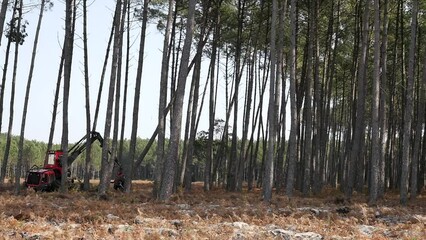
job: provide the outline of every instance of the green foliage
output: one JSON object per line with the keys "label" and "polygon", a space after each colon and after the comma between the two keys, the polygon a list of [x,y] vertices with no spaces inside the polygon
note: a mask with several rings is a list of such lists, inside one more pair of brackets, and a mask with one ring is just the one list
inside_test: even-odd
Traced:
{"label": "green foliage", "polygon": [[11,23],[7,23],[7,29],[5,35],[6,37],[10,39],[11,42],[16,42],[20,44],[21,45],[24,43],[25,39],[28,35],[27,31],[26,33],[26,28],[28,24],[28,21],[24,20],[21,20],[21,27],[20,29],[16,29],[18,28],[17,24],[19,19],[17,18],[19,17],[15,17],[12,21],[12,25]]}
{"label": "green foliage", "polygon": [[[47,144],[34,140],[24,140],[23,159],[23,164],[26,166],[39,165],[39,166],[43,164],[45,153],[47,148]],[[9,156],[9,164],[14,166],[16,164],[18,156],[18,148],[19,136],[13,136],[11,140],[11,146]],[[3,159],[5,149],[6,141],[7,136],[4,134],[0,134],[0,155]]]}

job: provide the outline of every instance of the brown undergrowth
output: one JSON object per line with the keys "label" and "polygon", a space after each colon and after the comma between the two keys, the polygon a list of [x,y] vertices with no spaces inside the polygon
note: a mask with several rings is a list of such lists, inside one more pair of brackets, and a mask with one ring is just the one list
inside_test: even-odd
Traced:
{"label": "brown undergrowth", "polygon": [[209,192],[204,192],[201,183],[194,183],[192,192],[186,193],[180,190],[167,202],[156,201],[151,197],[152,183],[147,181],[134,181],[132,194],[125,194],[111,190],[106,200],[99,200],[95,189],[88,192],[72,191],[66,194],[56,193],[37,193],[33,191],[26,191],[15,197],[12,190],[6,187],[0,188],[0,239],[426,239],[426,199],[422,195],[405,207],[400,206],[398,196],[391,192],[375,206],[367,206],[365,194],[355,194],[351,201],[346,200],[338,191],[327,187],[319,196],[307,197],[296,196],[291,198],[275,193],[270,204],[262,203],[260,188],[251,192],[231,193],[217,187]]}

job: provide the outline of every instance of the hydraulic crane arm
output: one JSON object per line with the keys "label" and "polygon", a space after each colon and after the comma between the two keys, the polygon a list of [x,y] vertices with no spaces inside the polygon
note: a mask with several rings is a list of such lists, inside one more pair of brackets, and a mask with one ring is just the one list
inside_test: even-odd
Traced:
{"label": "hydraulic crane arm", "polygon": [[98,140],[102,148],[103,143],[103,139],[99,132],[95,132],[97,131],[93,131],[88,135],[86,135],[81,139],[73,146],[69,149],[68,153],[68,158],[67,162],[69,167],[81,153],[86,150],[87,144],[87,143],[92,144],[97,140]]}

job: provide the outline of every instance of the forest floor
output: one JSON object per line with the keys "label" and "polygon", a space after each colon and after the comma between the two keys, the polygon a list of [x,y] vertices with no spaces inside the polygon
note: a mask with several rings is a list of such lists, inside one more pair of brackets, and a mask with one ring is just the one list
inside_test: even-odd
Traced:
{"label": "forest floor", "polygon": [[274,194],[271,204],[263,204],[259,188],[252,192],[231,193],[221,189],[215,189],[207,193],[203,191],[201,183],[195,183],[191,193],[176,194],[168,202],[159,202],[151,199],[152,183],[147,181],[134,181],[132,194],[127,194],[111,191],[106,200],[99,200],[96,191],[88,192],[72,191],[66,194],[57,193],[37,193],[28,189],[19,196],[14,195],[11,186],[0,187],[0,239],[337,239],[426,239],[426,198],[424,194],[404,207],[399,205],[398,195],[390,193],[374,207],[366,204],[366,195],[356,193],[351,201],[346,201],[338,191],[326,188],[320,196],[308,198],[298,196],[291,198]]}

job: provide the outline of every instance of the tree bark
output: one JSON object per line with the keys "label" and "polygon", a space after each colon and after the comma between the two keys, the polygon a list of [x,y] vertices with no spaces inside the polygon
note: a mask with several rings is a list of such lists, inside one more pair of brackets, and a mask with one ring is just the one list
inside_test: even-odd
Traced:
{"label": "tree bark", "polygon": [[130,1],[126,1],[127,15],[127,27],[126,48],[126,52],[125,73],[125,77],[123,95],[123,102],[122,115],[121,122],[122,120],[121,128],[120,143],[118,153],[118,160],[123,159],[124,143],[125,139],[124,139],[126,120],[128,89],[129,74],[130,62],[130,32],[131,28],[130,21]]}
{"label": "tree bark", "polygon": [[366,72],[367,66],[366,62],[367,58],[369,28],[370,4],[370,0],[365,0],[365,7],[363,16],[362,29],[363,33],[362,35],[361,52],[359,56],[358,72],[357,85],[357,96],[356,105],[355,124],[353,138],[351,143],[352,147],[350,154],[350,158],[347,165],[348,173],[347,185],[345,192],[347,198],[351,198],[356,178],[356,174],[359,176],[360,165],[363,164],[364,154],[363,155],[365,130],[364,122],[365,116],[366,76]]}
{"label": "tree bark", "polygon": [[196,1],[194,0],[189,1],[186,32],[180,65],[177,86],[173,108],[173,120],[171,124],[170,143],[165,161],[159,197],[160,200],[168,200],[171,196],[173,192],[174,181],[176,172],[176,162],[178,158],[178,154],[182,119],[182,110],[183,100],[185,93],[185,87],[187,78],[189,58],[193,34],[195,9]]}
{"label": "tree bark", "polygon": [[379,167],[379,176],[378,197],[380,198],[384,196],[385,189],[386,173],[386,169],[385,165],[386,159],[386,151],[388,143],[388,121],[387,117],[388,111],[388,105],[386,96],[388,92],[388,79],[387,74],[388,56],[387,52],[388,44],[388,0],[385,0],[383,8],[383,12],[384,14],[382,24],[383,22],[383,29],[381,45],[381,72],[380,105],[379,115],[380,125],[380,129],[381,147]]}
{"label": "tree bark", "polygon": [[289,91],[290,103],[291,117],[289,141],[288,146],[288,165],[286,185],[286,193],[289,197],[293,197],[294,184],[294,180],[296,164],[298,158],[297,153],[297,122],[298,116],[297,112],[296,91],[296,34],[297,36],[296,28],[296,11],[297,7],[296,4],[296,0],[291,0],[290,15],[290,30],[291,28],[289,65],[290,73],[290,93]]}
{"label": "tree bark", "polygon": [[193,85],[192,108],[190,118],[189,138],[188,141],[186,159],[187,166],[184,173],[184,181],[185,189],[187,192],[191,190],[193,172],[191,167],[193,162],[194,142],[195,142],[197,127],[197,113],[199,97],[200,74],[201,70],[201,53],[196,61],[193,74]]}
{"label": "tree bark", "polygon": [[132,128],[129,151],[129,156],[123,167],[124,173],[127,177],[127,181],[125,181],[125,190],[127,193],[131,191],[131,182],[135,169],[133,166],[135,158],[136,145],[139,115],[140,90],[141,88],[142,74],[144,62],[145,43],[146,37],[146,32],[148,17],[148,7],[150,0],[144,0],[143,13],[143,17],[142,21],[140,42],[138,63],[136,80],[134,102],[133,109]]}
{"label": "tree bark", "polygon": [[221,29],[220,31],[221,20],[220,16],[219,11],[222,1],[218,1],[220,2],[215,6],[215,16],[214,20],[216,26],[214,30],[213,36],[212,51],[210,65],[210,73],[209,96],[209,126],[208,135],[207,154],[207,158],[205,163],[204,184],[204,191],[210,191],[212,182],[212,166],[214,155],[213,157],[213,152],[214,134],[216,109],[217,89],[217,83],[215,86],[216,77],[215,73],[216,69],[216,64],[218,49],[218,42],[220,38]]}
{"label": "tree bark", "polygon": [[[84,62],[84,70],[85,92],[85,98],[86,120],[86,134],[88,137],[90,136],[91,128],[90,102],[89,71],[88,50],[87,43],[88,42],[87,35],[87,0],[83,0],[83,40]],[[90,141],[86,141],[86,147],[85,171],[84,178],[83,189],[87,191],[90,187],[90,175],[91,153],[91,145]]]}
{"label": "tree bark", "polygon": [[71,78],[72,63],[73,51],[74,40],[75,12],[75,4],[74,0],[66,0],[65,19],[65,25],[64,66],[64,78],[63,101],[63,118],[62,129],[61,148],[63,151],[63,155],[61,159],[62,167],[61,188],[60,190],[62,193],[67,192],[68,188],[67,184],[68,168],[68,148],[69,120],[68,113],[69,101],[69,97]]}
{"label": "tree bark", "polygon": [[421,178],[418,177],[423,173],[419,172],[421,161],[421,144],[422,140],[423,124],[425,120],[425,105],[426,101],[425,97],[426,93],[426,56],[423,65],[423,76],[421,80],[419,80],[418,90],[419,94],[418,98],[418,102],[417,121],[415,130],[415,134],[412,158],[411,170],[410,193],[410,199],[415,199],[420,191],[418,190],[421,189],[418,185],[421,185]]}
{"label": "tree bark", "polygon": [[[416,58],[415,54],[416,52],[417,30],[418,6],[418,0],[412,0],[412,6],[411,27],[409,52],[408,61],[408,67],[406,87],[405,97],[404,118],[403,132],[402,153],[402,164],[401,168],[400,189],[400,201],[402,205],[407,205],[408,199],[409,171],[409,167],[411,156],[411,129],[413,118],[413,107],[414,85],[415,68],[416,64]],[[418,190],[415,187],[414,191]]]}
{"label": "tree bark", "polygon": [[370,173],[369,204],[376,204],[378,196],[379,184],[379,176],[380,170],[379,166],[380,160],[380,150],[381,152],[380,143],[379,120],[380,92],[380,34],[381,30],[380,19],[380,9],[379,0],[374,0],[374,59],[373,80],[372,103],[372,113],[371,122],[372,136],[371,134],[372,142],[372,152],[370,162]]}
{"label": "tree bark", "polygon": [[[7,7],[8,7],[9,0],[2,0],[0,14],[0,33],[3,33],[4,29],[4,25],[7,11]],[[3,34],[0,34],[0,44],[1,46],[1,42]]]}
{"label": "tree bark", "polygon": [[[65,56],[65,50],[63,46],[61,57],[59,67],[56,84],[55,93],[53,104],[52,115],[49,134],[48,140],[47,149],[44,162],[46,165],[48,156],[48,151],[52,149],[54,133],[55,131],[56,121],[58,109],[59,95],[61,89],[62,75],[64,66]],[[65,38],[64,41],[63,45],[64,47],[65,45]]]}
{"label": "tree bark", "polygon": [[[92,129],[94,131],[96,131],[100,105],[101,101],[102,94],[105,76],[107,69],[109,55],[113,39],[115,29],[114,27],[114,23],[112,23],[111,29],[108,42],[103,65],[100,81],[97,98],[97,100],[94,117]],[[114,14],[114,20],[116,17],[116,11]]]}
{"label": "tree bark", "polygon": [[[124,30],[125,26],[128,4],[128,0],[123,0],[119,27],[118,36],[119,34],[117,48],[118,48],[117,57],[116,81],[116,85],[114,103],[114,118],[113,122],[114,122],[112,142],[111,146],[110,155],[111,158],[109,164],[108,174],[112,174],[115,165],[118,160],[118,134],[120,130],[119,121],[120,123],[120,106],[121,88],[122,70],[123,48]],[[124,175],[128,177],[124,184],[124,185],[132,180],[133,175]]]}
{"label": "tree bark", "polygon": [[276,192],[280,194],[283,190],[284,182],[284,157],[286,142],[286,135],[287,103],[286,75],[287,76],[284,57],[284,44],[286,40],[285,37],[285,23],[287,11],[287,0],[278,2],[279,9],[278,16],[278,38],[277,45],[278,43],[277,54],[277,84],[281,82],[281,89],[276,88],[276,93],[281,92],[281,100],[277,99],[275,104],[278,105],[281,103],[281,106],[276,108],[279,118],[276,129],[277,133],[277,157],[275,171]]}
{"label": "tree bark", "polygon": [[269,130],[269,134],[267,150],[266,154],[267,154],[265,165],[263,183],[263,192],[262,196],[264,202],[270,202],[272,198],[272,191],[274,176],[274,159],[275,153],[276,131],[276,121],[277,123],[275,100],[275,88],[277,79],[276,78],[276,65],[277,61],[276,48],[276,29],[277,25],[278,5],[277,0],[272,0],[272,17],[271,21],[270,44],[270,48],[271,62],[270,75],[269,94],[268,117]]}
{"label": "tree bark", "polygon": [[[9,156],[12,137],[12,130],[14,118],[15,88],[16,90],[16,79],[18,64],[20,37],[17,38],[19,39],[15,39],[15,45],[14,60],[12,77],[11,86],[11,93],[9,109],[9,119],[7,135],[6,144],[4,152],[4,156],[2,164],[1,175],[1,179],[0,183],[3,183],[5,178],[6,172],[6,168],[8,161]],[[22,0],[17,0],[15,1],[13,18],[17,18],[16,28],[15,27],[15,23],[13,19],[13,25],[11,25],[11,32],[15,32],[19,36],[21,32],[22,10],[23,5]],[[19,192],[15,192],[16,194]]]}
{"label": "tree bark", "polygon": [[[27,81],[26,91],[25,95],[23,112],[22,116],[20,136],[19,140],[18,151],[18,158],[17,165],[15,173],[15,193],[18,194],[21,186],[20,181],[23,158],[24,145],[24,141],[27,111],[29,102],[30,93],[32,80],[38,44],[39,35],[41,27],[43,16],[45,4],[45,0],[41,1],[39,16],[36,28],[36,31],[34,40],[31,60],[29,73]],[[22,9],[22,4],[21,7]]]}
{"label": "tree bark", "polygon": [[[7,73],[9,62],[10,52],[10,48],[12,44],[12,39],[8,37],[8,41],[6,49],[5,60],[3,71],[1,90],[0,97],[0,131],[2,126],[3,118],[4,96],[4,92],[6,83]],[[0,173],[0,185],[3,184],[6,176],[6,172],[7,168],[9,151],[10,147],[10,141],[6,141],[6,145]],[[15,1],[14,10],[13,9],[14,13],[15,14],[18,1]],[[12,17],[11,22],[11,26],[14,26],[15,17]]]}
{"label": "tree bark", "polygon": [[168,7],[168,13],[165,32],[163,44],[162,59],[161,71],[160,82],[160,91],[158,113],[158,136],[156,154],[156,164],[155,168],[153,193],[155,198],[158,198],[159,189],[161,185],[161,174],[163,167],[164,158],[165,142],[165,110],[167,102],[167,86],[169,71],[170,53],[171,53],[170,49],[171,45],[170,41],[172,24],[173,23],[175,0],[169,0]]}
{"label": "tree bark", "polygon": [[[237,134],[238,130],[238,108],[239,92],[240,82],[242,77],[241,62],[242,40],[243,25],[245,14],[245,8],[246,0],[238,0],[238,23],[237,36],[235,48],[235,57],[234,80],[234,93],[232,101],[233,107],[233,119],[232,134],[230,156],[229,161],[228,176],[227,189],[231,191],[235,191],[239,188],[237,186],[237,182],[239,171],[239,161],[242,161],[238,157],[238,138]],[[227,110],[231,111],[231,107]]]}
{"label": "tree bark", "polygon": [[[109,185],[110,179],[110,174],[109,170],[114,161],[113,159],[109,159],[109,155],[112,148],[110,149],[111,144],[110,139],[113,112],[114,96],[116,85],[117,70],[118,66],[118,61],[120,50],[120,36],[121,32],[120,28],[121,14],[122,1],[118,0],[116,5],[114,17],[114,42],[111,69],[110,81],[105,122],[104,139],[102,150],[102,157],[100,177],[100,182],[98,190],[98,194],[100,198],[106,198],[106,191]],[[130,175],[125,174],[130,180]]]}
{"label": "tree bark", "polygon": [[313,82],[312,78],[313,74],[312,69],[314,49],[313,40],[314,42],[314,7],[315,1],[309,1],[309,20],[307,40],[307,54],[306,67],[305,82],[306,86],[305,95],[305,106],[304,113],[305,123],[303,127],[305,128],[304,147],[303,146],[304,151],[302,160],[304,165],[302,174],[303,178],[303,182],[302,191],[304,196],[308,196],[311,190],[311,174],[313,165],[312,164],[312,139],[313,125],[312,102]]}

